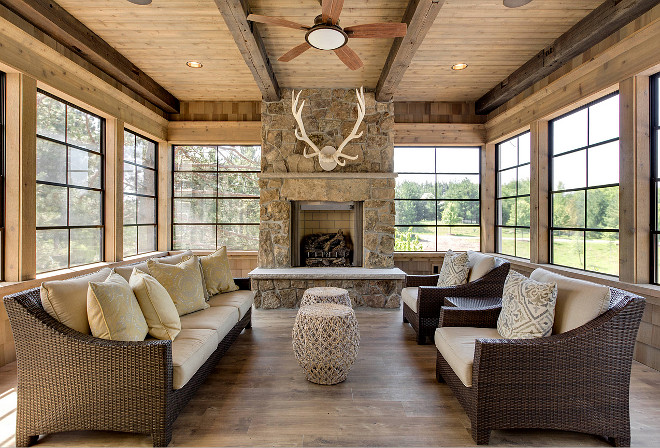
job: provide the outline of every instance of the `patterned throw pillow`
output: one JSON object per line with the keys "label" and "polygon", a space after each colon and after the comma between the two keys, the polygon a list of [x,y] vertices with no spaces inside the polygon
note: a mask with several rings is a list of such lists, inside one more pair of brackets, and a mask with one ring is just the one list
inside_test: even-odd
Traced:
{"label": "patterned throw pillow", "polygon": [[515,271],[510,271],[505,282],[502,301],[502,309],[497,322],[497,329],[502,338],[519,339],[526,339],[549,336],[552,334],[555,306],[557,298],[557,283],[543,283],[530,279]]}
{"label": "patterned throw pillow", "polygon": [[235,291],[239,289],[235,283],[230,268],[226,246],[223,246],[215,252],[207,256],[203,256],[199,258],[200,261],[206,289],[210,295]]}
{"label": "patterned throw pillow", "polygon": [[153,260],[148,260],[148,267],[151,274],[167,291],[171,297],[180,316],[210,307],[205,300],[203,280],[197,256],[192,257],[175,265],[166,264]]}
{"label": "patterned throw pillow", "polygon": [[92,335],[99,338],[122,341],[141,341],[146,337],[148,330],[147,323],[136,298],[128,282],[120,275],[113,271],[104,282],[89,282],[87,298],[87,312]]}
{"label": "patterned throw pillow", "polygon": [[470,269],[468,264],[469,260],[467,253],[462,253],[456,254],[450,250],[445,253],[445,255],[439,276],[437,286],[440,287],[454,286],[466,284]]}

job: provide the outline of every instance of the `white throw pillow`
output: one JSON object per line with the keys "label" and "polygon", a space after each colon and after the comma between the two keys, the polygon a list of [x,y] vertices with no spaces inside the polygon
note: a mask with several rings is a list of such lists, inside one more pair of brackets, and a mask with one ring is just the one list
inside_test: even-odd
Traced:
{"label": "white throw pillow", "polygon": [[497,329],[502,338],[519,339],[526,339],[551,336],[554,320],[554,314],[557,297],[557,283],[543,283],[530,279],[515,271],[510,271],[504,285],[502,301],[502,307],[497,324]]}
{"label": "white throw pillow", "polygon": [[445,255],[439,276],[437,286],[440,287],[455,286],[467,283],[466,282],[469,274],[469,259],[467,253],[462,253],[456,254],[450,250],[445,253]]}

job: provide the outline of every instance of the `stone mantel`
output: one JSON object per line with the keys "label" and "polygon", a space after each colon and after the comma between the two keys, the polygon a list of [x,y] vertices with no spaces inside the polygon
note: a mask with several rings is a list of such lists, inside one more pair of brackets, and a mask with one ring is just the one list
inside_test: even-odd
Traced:
{"label": "stone mantel", "polygon": [[296,173],[284,172],[280,173],[258,173],[258,179],[334,179],[338,180],[347,179],[393,179],[398,177],[398,173],[358,173],[336,172]]}
{"label": "stone mantel", "polygon": [[269,279],[319,279],[334,280],[339,279],[382,280],[404,280],[406,275],[401,269],[397,268],[376,269],[370,268],[348,267],[293,267],[291,268],[257,268],[248,273],[248,277],[258,280]]}

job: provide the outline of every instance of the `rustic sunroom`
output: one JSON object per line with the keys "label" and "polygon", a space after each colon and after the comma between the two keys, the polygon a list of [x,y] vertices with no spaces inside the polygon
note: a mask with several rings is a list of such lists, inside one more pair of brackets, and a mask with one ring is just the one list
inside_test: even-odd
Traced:
{"label": "rustic sunroom", "polygon": [[0,335],[0,446],[655,446],[660,433],[660,0],[0,0]]}

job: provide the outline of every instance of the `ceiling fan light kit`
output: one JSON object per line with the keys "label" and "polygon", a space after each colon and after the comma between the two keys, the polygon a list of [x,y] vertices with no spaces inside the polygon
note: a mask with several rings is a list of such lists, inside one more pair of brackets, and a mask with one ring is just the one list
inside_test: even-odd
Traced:
{"label": "ceiling fan light kit", "polygon": [[148,5],[152,3],[152,0],[127,0],[131,3],[138,5]]}
{"label": "ceiling fan light kit", "polygon": [[505,7],[512,8],[517,8],[525,5],[531,2],[533,0],[503,0],[503,4]]}
{"label": "ceiling fan light kit", "polygon": [[305,40],[314,48],[322,50],[334,50],[342,47],[348,43],[348,36],[341,28],[335,25],[319,24],[321,25],[316,25],[306,33]]}

